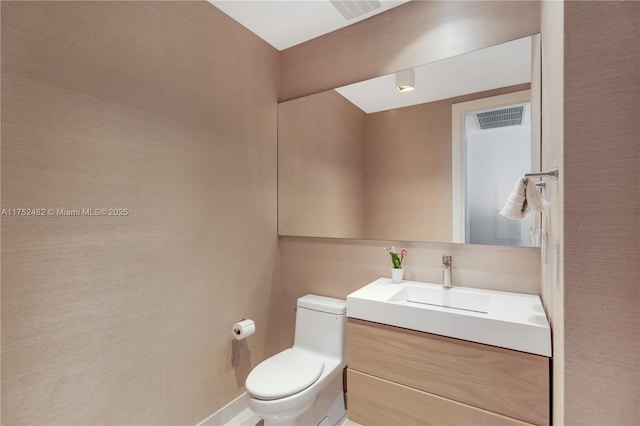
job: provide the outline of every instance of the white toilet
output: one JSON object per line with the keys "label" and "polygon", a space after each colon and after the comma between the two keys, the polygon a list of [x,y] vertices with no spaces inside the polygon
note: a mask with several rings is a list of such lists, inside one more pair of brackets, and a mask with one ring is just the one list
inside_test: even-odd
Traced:
{"label": "white toilet", "polygon": [[294,345],[262,362],[251,371],[245,383],[249,396],[248,407],[265,421],[265,425],[276,424],[303,425],[337,425],[346,417],[343,383],[343,369],[347,366],[346,351],[346,301],[317,295],[307,295],[298,299],[297,308]]}

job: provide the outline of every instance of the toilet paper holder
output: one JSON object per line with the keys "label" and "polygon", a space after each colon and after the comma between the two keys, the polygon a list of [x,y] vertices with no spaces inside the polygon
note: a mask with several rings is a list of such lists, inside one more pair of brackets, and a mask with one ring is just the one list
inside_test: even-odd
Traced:
{"label": "toilet paper holder", "polygon": [[233,328],[232,331],[234,335],[235,336],[233,337],[238,336],[241,334],[241,330],[240,329],[235,327],[235,325],[241,323],[241,322],[246,320],[246,318],[242,318],[235,323]]}
{"label": "toilet paper holder", "polygon": [[254,334],[256,329],[254,320],[249,319],[242,319],[233,325],[232,330],[232,335],[235,340],[242,340]]}

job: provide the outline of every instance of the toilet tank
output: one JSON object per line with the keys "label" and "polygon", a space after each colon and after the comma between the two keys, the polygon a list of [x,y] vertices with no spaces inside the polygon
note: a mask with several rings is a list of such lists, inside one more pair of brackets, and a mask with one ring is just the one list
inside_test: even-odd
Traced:
{"label": "toilet tank", "polygon": [[298,299],[297,306],[294,346],[346,360],[346,300],[314,295],[307,295]]}

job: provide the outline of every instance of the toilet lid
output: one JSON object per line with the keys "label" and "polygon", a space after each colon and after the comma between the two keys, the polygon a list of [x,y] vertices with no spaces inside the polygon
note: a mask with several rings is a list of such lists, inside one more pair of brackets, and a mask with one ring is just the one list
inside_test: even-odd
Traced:
{"label": "toilet lid", "polygon": [[316,354],[298,349],[291,348],[277,354],[262,362],[251,371],[245,383],[247,391],[253,396],[259,399],[269,400],[285,397],[299,392],[307,388],[319,378],[324,369],[324,363],[322,358]]}

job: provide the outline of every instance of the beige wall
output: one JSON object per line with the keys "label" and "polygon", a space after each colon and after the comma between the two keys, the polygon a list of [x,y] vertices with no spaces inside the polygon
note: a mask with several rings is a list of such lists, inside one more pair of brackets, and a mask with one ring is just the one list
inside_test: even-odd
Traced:
{"label": "beige wall", "polygon": [[426,241],[452,241],[451,210],[451,103],[445,100],[370,114],[367,118],[367,185],[366,201],[367,207],[366,226],[368,238]]}
{"label": "beige wall", "polygon": [[390,241],[355,240],[291,237],[280,237],[280,251],[282,262],[282,345],[291,345],[293,341],[296,299],[306,294],[311,293],[333,297],[344,298],[350,293],[378,278],[390,276],[391,264],[388,254],[383,252],[383,247],[393,244],[408,250],[408,254],[403,263],[406,279],[438,283],[442,282],[442,255],[453,256],[452,280],[454,285],[533,294],[539,294],[540,276],[539,249],[526,247],[511,247]]}
{"label": "beige wall", "polygon": [[564,243],[565,423],[569,425],[636,425],[640,423],[640,190],[640,2],[576,2],[564,3]]}
{"label": "beige wall", "polygon": [[[278,76],[278,53],[209,5],[194,3],[17,3],[2,2],[2,208],[130,208],[128,217],[2,217],[2,423],[91,424],[194,424],[241,392],[247,369],[292,340],[295,299],[309,292],[341,297],[389,271],[388,258],[379,250],[389,242],[280,237],[282,285],[280,289],[276,232],[276,104]],[[409,279],[439,282],[441,254],[453,254],[454,284],[534,293],[541,292],[554,327],[554,424],[638,424],[640,401],[640,269],[638,44],[638,2],[542,4],[543,60],[543,129],[543,167],[560,165],[561,178],[545,192],[554,205],[544,219],[551,240],[561,242],[560,283],[552,276],[551,249],[541,269],[537,249],[395,242],[409,250],[406,266]],[[415,2],[282,53],[282,99],[288,99],[539,32],[540,4],[536,2]],[[229,338],[230,323],[247,315],[260,324],[255,338],[236,344]]]}
{"label": "beige wall", "polygon": [[542,290],[541,297],[553,330],[553,424],[564,425],[564,337],[563,262],[559,262],[557,279],[555,274],[553,250],[555,242],[559,242],[560,260],[564,249],[563,226],[563,184],[565,176],[563,165],[563,39],[564,6],[562,2],[552,1],[545,1],[542,6],[542,158],[542,169],[547,170],[558,167],[560,171],[558,179],[544,179],[548,183],[543,193],[551,205],[543,214],[543,230],[547,235],[547,254],[542,260]]}
{"label": "beige wall", "polygon": [[[280,293],[276,228],[276,104],[279,74],[277,52],[209,4],[185,2],[2,2],[2,208],[129,208],[127,217],[2,217],[2,424],[195,424],[243,391],[243,381],[250,367],[277,350]],[[231,341],[231,323],[245,316],[257,320],[257,335],[238,344]]]}
{"label": "beige wall", "polygon": [[540,32],[540,1],[471,1],[412,1],[391,10],[350,26],[287,49],[281,53],[281,83],[280,100],[287,100],[326,90],[491,46]]}
{"label": "beige wall", "polygon": [[529,89],[530,83],[505,88],[481,92],[367,115],[366,152],[367,159],[366,190],[366,234],[369,239],[388,239],[414,241],[452,242],[452,104]]}
{"label": "beige wall", "polygon": [[334,90],[278,104],[278,207],[278,230],[280,235],[319,236],[342,238],[365,238],[365,128],[366,114]]}

